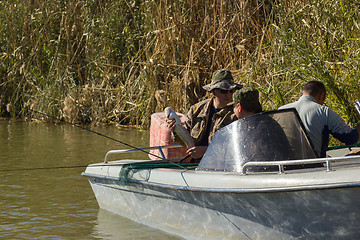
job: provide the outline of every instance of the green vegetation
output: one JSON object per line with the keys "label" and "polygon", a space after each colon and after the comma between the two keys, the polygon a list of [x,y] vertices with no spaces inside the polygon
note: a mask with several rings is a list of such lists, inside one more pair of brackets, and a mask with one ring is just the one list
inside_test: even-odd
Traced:
{"label": "green vegetation", "polygon": [[253,0],[235,1],[185,0],[66,0],[62,1],[46,0],[0,0],[0,116],[32,116],[25,108],[31,108],[73,122],[84,123],[119,124],[148,126],[151,113],[163,110],[167,105],[185,114],[190,105],[207,97],[202,86],[210,82],[212,71],[222,68],[230,69],[240,82],[258,88],[262,93],[262,102],[265,109],[270,110],[297,99],[302,85],[309,80],[321,80],[329,90],[326,104],[339,114],[350,124],[356,124],[359,119],[352,102],[360,96],[359,80],[360,76],[360,5],[353,1],[286,0],[282,1]]}

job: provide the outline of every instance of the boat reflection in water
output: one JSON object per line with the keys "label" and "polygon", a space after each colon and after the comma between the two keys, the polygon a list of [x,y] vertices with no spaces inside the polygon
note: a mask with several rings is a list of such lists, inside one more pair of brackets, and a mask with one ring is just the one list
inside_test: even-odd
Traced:
{"label": "boat reflection in water", "polygon": [[142,240],[155,239],[170,240],[183,239],[173,236],[169,235],[157,229],[148,227],[137,222],[132,221],[128,219],[103,209],[99,209],[97,219],[93,231],[92,236],[97,239],[118,240],[126,240],[133,239]]}
{"label": "boat reflection in water", "polygon": [[332,157],[318,159],[295,109],[289,109],[261,113],[237,121],[219,130],[215,135],[204,156],[199,164],[188,164],[170,163],[166,161],[135,160],[125,159],[107,162],[108,155],[124,151],[110,151],[105,158],[105,163],[90,164],[83,175],[88,177],[100,207],[138,222],[190,239],[347,239],[354,239],[360,235],[360,209],[358,201],[360,197],[360,156],[337,156],[335,149],[333,154],[329,153]]}

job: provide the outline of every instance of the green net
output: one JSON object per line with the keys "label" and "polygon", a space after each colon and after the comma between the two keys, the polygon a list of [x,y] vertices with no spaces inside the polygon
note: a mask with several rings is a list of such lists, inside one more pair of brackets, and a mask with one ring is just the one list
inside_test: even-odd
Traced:
{"label": "green net", "polygon": [[134,163],[132,164],[127,164],[123,165],[119,174],[119,178],[118,183],[120,185],[126,185],[128,181],[128,179],[132,177],[136,172],[147,169],[149,170],[157,168],[166,168],[175,169],[194,170],[198,165],[198,163],[176,163],[178,164],[170,163]]}
{"label": "green net", "polygon": [[357,144],[349,145],[344,145],[332,146],[328,147],[327,151],[328,150],[332,150],[346,148],[356,147],[360,147],[360,143],[355,143]]}

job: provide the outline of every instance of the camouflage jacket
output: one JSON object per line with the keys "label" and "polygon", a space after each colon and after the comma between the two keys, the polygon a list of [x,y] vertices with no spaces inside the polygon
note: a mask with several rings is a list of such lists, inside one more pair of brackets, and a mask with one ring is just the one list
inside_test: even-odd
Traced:
{"label": "camouflage jacket", "polygon": [[200,144],[207,128],[207,124],[211,124],[210,131],[208,139],[209,144],[214,135],[216,131],[225,126],[231,123],[237,119],[233,111],[233,106],[228,106],[215,113],[214,114],[210,123],[209,122],[210,109],[213,103],[213,98],[211,98],[198,103],[192,106],[191,107],[187,115],[187,120],[184,127],[188,130],[191,136],[194,140],[196,146]]}

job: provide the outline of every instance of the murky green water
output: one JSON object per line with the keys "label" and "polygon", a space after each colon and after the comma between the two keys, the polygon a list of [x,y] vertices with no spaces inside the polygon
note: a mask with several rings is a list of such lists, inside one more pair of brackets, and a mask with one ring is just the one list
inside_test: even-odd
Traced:
{"label": "murky green water", "polygon": [[[86,165],[96,162],[102,162],[108,150],[128,148],[114,141],[84,130],[68,125],[60,125],[14,121],[0,120],[0,238],[5,239],[161,239],[178,239],[161,231],[133,222],[127,219],[103,210],[99,209],[95,198],[87,179],[81,175]],[[110,128],[93,128],[91,129],[105,135],[138,147],[149,146],[149,135],[148,131],[130,130],[122,130],[112,127]]]}

